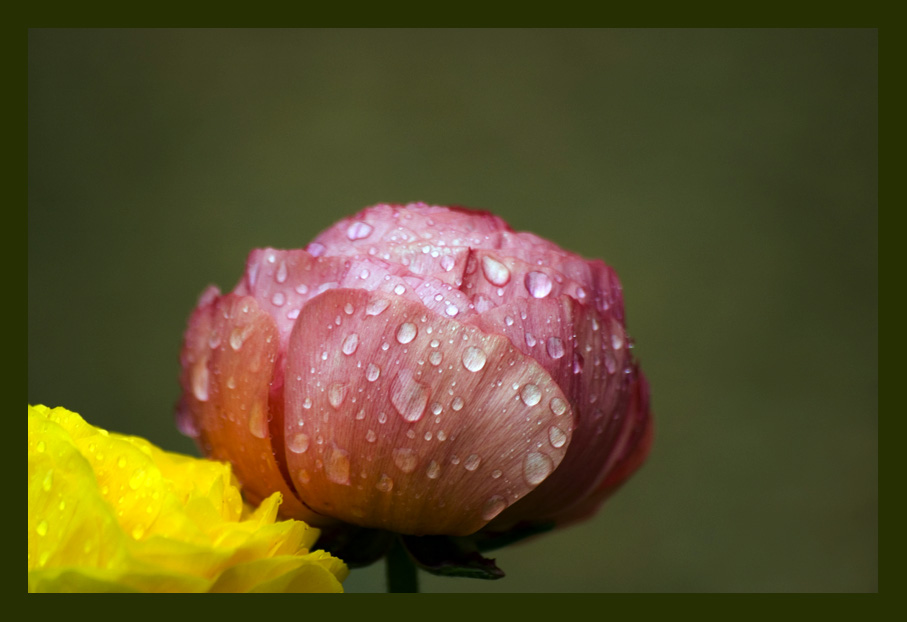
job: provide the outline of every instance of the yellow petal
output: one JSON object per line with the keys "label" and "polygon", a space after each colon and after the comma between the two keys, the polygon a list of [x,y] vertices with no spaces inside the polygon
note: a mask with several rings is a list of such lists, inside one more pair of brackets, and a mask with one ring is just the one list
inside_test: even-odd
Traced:
{"label": "yellow petal", "polygon": [[275,521],[281,495],[271,495],[256,510],[244,506],[229,465],[166,452],[139,438],[110,433],[87,424],[80,416],[63,408],[28,407],[28,551],[29,591],[81,592],[140,591],[187,592],[222,591],[342,591],[341,582],[349,572],[342,562],[321,551],[310,551],[320,532],[299,521]]}

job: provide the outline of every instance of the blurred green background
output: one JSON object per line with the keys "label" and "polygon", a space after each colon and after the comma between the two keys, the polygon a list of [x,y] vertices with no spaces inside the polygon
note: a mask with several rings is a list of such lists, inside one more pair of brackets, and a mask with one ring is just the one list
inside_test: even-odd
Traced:
{"label": "blurred green background", "polygon": [[[253,246],[301,247],[333,221],[374,203],[420,201],[490,209],[521,230],[531,230],[585,256],[602,258],[618,270],[624,285],[629,327],[651,386],[657,427],[654,448],[645,467],[589,522],[496,553],[508,576],[497,583],[423,576],[424,591],[876,591],[878,587],[878,33],[874,30],[261,31],[114,31],[31,30],[28,51],[28,402],[75,409],[96,425],[149,438],[170,450],[196,452],[173,426],[181,332],[201,290],[211,282],[232,290]],[[350,592],[383,590],[383,567],[354,571],[345,586]]]}

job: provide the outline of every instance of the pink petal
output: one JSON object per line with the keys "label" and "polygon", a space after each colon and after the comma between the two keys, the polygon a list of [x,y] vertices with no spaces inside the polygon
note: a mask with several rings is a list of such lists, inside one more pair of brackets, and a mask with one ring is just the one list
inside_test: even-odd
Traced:
{"label": "pink petal", "polygon": [[595,513],[603,501],[616,491],[644,462],[651,446],[653,434],[653,422],[649,405],[649,392],[648,385],[642,373],[637,371],[636,381],[631,390],[631,402],[628,408],[628,413],[621,427],[619,444],[614,448],[603,478],[595,490],[579,503],[555,513],[552,517],[559,525],[563,526],[584,520]]}
{"label": "pink petal", "polygon": [[[495,523],[496,528],[522,520],[550,518],[580,502],[598,486],[621,452],[621,431],[631,414],[629,407],[629,387],[635,380],[635,368],[632,364],[627,338],[622,325],[614,317],[563,297],[559,312],[551,302],[541,309],[534,303],[535,315],[528,314],[519,329],[533,332],[535,346],[520,347],[521,351],[533,354],[558,381],[575,409],[577,422],[569,452],[557,471],[530,495],[503,513]],[[564,356],[557,359],[546,358],[540,345],[553,336],[564,340]],[[484,322],[496,321],[503,312],[514,315],[512,308],[521,304],[517,302],[511,306],[498,309],[482,318]],[[519,324],[504,329],[516,345],[520,342],[511,332]]]}
{"label": "pink petal", "polygon": [[343,219],[319,235],[313,243],[330,250],[331,254],[351,255],[383,253],[395,247],[407,247],[416,243],[424,243],[440,247],[497,247],[502,232],[511,230],[501,218],[487,212],[432,206],[423,204],[395,205],[382,204],[368,208],[349,218]]}
{"label": "pink petal", "polygon": [[[423,304],[377,292],[334,289],[307,303],[291,336],[287,358],[285,435],[288,449],[286,463],[301,498],[316,510],[355,524],[413,534],[470,534],[544,481],[565,457],[574,421],[569,408],[553,413],[551,403],[566,403],[566,397],[543,367],[514,348],[508,339],[426,310]],[[352,314],[336,312],[351,305]]]}
{"label": "pink petal", "polygon": [[230,462],[250,501],[257,503],[276,490],[283,494],[281,511],[284,515],[300,518],[315,525],[327,525],[334,521],[313,512],[303,505],[283,478],[273,451],[269,420],[269,388],[278,348],[278,335],[274,321],[260,308],[254,298],[232,294],[222,297],[210,297],[191,315],[181,355],[183,395],[178,416],[182,420],[181,429],[193,432],[202,451],[211,458]]}

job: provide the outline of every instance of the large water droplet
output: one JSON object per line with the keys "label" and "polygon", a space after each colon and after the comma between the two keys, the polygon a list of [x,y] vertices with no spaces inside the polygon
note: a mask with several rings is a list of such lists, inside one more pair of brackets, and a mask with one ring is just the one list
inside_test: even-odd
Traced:
{"label": "large water droplet", "polygon": [[483,507],[482,514],[483,520],[490,521],[501,513],[507,506],[505,499],[500,496],[496,495],[488,499],[488,500]]}
{"label": "large water droplet", "polygon": [[485,276],[488,281],[497,286],[505,286],[510,280],[511,274],[506,265],[486,255],[482,259],[482,269]]}
{"label": "large water droplet", "polygon": [[239,351],[241,348],[247,335],[246,330],[237,327],[232,330],[229,338],[229,342],[231,347],[234,351]]}
{"label": "large water droplet", "polygon": [[370,382],[374,382],[379,378],[381,371],[379,366],[370,362],[366,370],[366,379]]}
{"label": "large water droplet", "polygon": [[453,269],[454,265],[455,265],[455,261],[453,257],[449,255],[444,255],[440,260],[441,267],[447,272]]}
{"label": "large water droplet", "polygon": [[441,364],[443,357],[440,351],[432,351],[429,355],[428,359],[433,366],[437,366]]}
{"label": "large water droplet", "polygon": [[396,334],[396,340],[401,344],[407,344],[413,341],[417,334],[418,330],[415,324],[408,322],[403,322],[398,328]]}
{"label": "large water droplet", "polygon": [[252,407],[249,415],[249,419],[248,423],[251,434],[257,438],[264,439],[268,437],[268,419],[266,409],[260,403],[256,402]]}
{"label": "large water droplet", "polygon": [[405,369],[399,372],[395,378],[390,389],[390,399],[395,408],[404,420],[411,422],[417,421],[423,416],[428,402],[429,394],[429,388],[416,381],[413,377],[412,371]]}
{"label": "large water droplet", "polygon": [[390,304],[390,300],[383,298],[378,298],[369,302],[366,308],[366,315],[373,316],[377,316],[387,309]]}
{"label": "large water droplet", "polygon": [[186,436],[193,438],[198,438],[200,434],[200,430],[197,422],[190,409],[182,406],[177,410],[176,419],[176,424],[179,431]]}
{"label": "large water droplet", "polygon": [[209,399],[209,372],[205,361],[199,361],[193,368],[191,379],[192,390],[195,397],[200,401],[204,402]]}
{"label": "large water droplet", "polygon": [[366,238],[370,235],[373,230],[373,227],[367,223],[361,221],[357,221],[352,223],[347,230],[347,236],[349,240],[353,241]]}
{"label": "large water droplet", "polygon": [[552,291],[552,283],[550,278],[545,274],[541,272],[529,272],[525,278],[525,286],[530,295],[536,298],[544,298]]}
{"label": "large water droplet", "polygon": [[332,383],[328,389],[328,400],[332,407],[339,409],[345,399],[348,388],[345,384],[339,383]]}
{"label": "large water droplet", "polygon": [[350,457],[349,452],[334,446],[328,453],[325,465],[325,474],[329,481],[337,484],[346,485],[350,485]]}
{"label": "large water droplet", "polygon": [[426,474],[429,479],[436,479],[440,476],[441,472],[441,468],[439,464],[434,460],[432,460],[429,465],[426,471]]}
{"label": "large water droplet", "polygon": [[309,437],[305,434],[300,433],[292,436],[288,443],[288,448],[291,452],[299,454],[305,453],[309,446]]}
{"label": "large water droplet", "polygon": [[281,261],[276,274],[276,279],[277,283],[283,283],[286,281],[288,274],[287,266],[285,261]]}
{"label": "large water droplet", "polygon": [[481,458],[476,454],[472,454],[468,456],[464,462],[464,468],[468,471],[475,471],[479,466],[481,462]]}
{"label": "large water droplet", "polygon": [[451,407],[453,411],[459,411],[463,408],[464,404],[464,400],[459,396],[454,398],[452,402]]}
{"label": "large water droplet", "polygon": [[563,415],[566,411],[568,406],[566,402],[562,399],[558,397],[551,398],[551,400],[549,405],[551,410],[555,416],[559,416]]}
{"label": "large water droplet", "polygon": [[546,347],[549,356],[554,359],[559,359],[563,357],[565,353],[565,349],[563,341],[557,337],[552,337],[547,340]]}
{"label": "large water droplet", "polygon": [[412,449],[402,448],[398,448],[393,451],[393,459],[396,466],[405,473],[410,473],[414,471],[418,464],[418,459],[415,453]]}
{"label": "large water droplet", "polygon": [[553,462],[550,457],[544,454],[536,452],[531,452],[524,458],[523,467],[523,475],[526,482],[530,485],[537,485],[546,479],[553,469]]}
{"label": "large water droplet", "polygon": [[357,350],[359,343],[359,337],[357,333],[352,333],[347,336],[342,345],[342,352],[346,355],[352,355]]}
{"label": "large water droplet", "polygon": [[539,403],[541,399],[541,391],[535,384],[525,384],[520,391],[520,399],[528,406],[533,406]]}
{"label": "large water droplet", "polygon": [[566,443],[567,437],[566,433],[562,430],[556,426],[551,426],[548,432],[550,442],[553,447],[558,448],[562,447]]}
{"label": "large water droplet", "polygon": [[484,368],[487,358],[486,353],[478,347],[470,346],[464,352],[462,358],[462,362],[465,368],[471,372],[477,372]]}

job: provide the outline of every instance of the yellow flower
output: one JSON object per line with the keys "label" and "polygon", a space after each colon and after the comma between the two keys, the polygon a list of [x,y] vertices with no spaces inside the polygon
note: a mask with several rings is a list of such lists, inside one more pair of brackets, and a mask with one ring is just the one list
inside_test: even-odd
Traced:
{"label": "yellow flower", "polygon": [[87,424],[79,415],[63,408],[28,407],[28,592],[130,592],[340,592],[349,570],[343,562],[322,551],[309,551],[320,533],[299,520],[275,521],[281,498],[279,492],[269,497],[254,511],[243,503],[229,465],[166,452],[140,438],[111,433]]}

